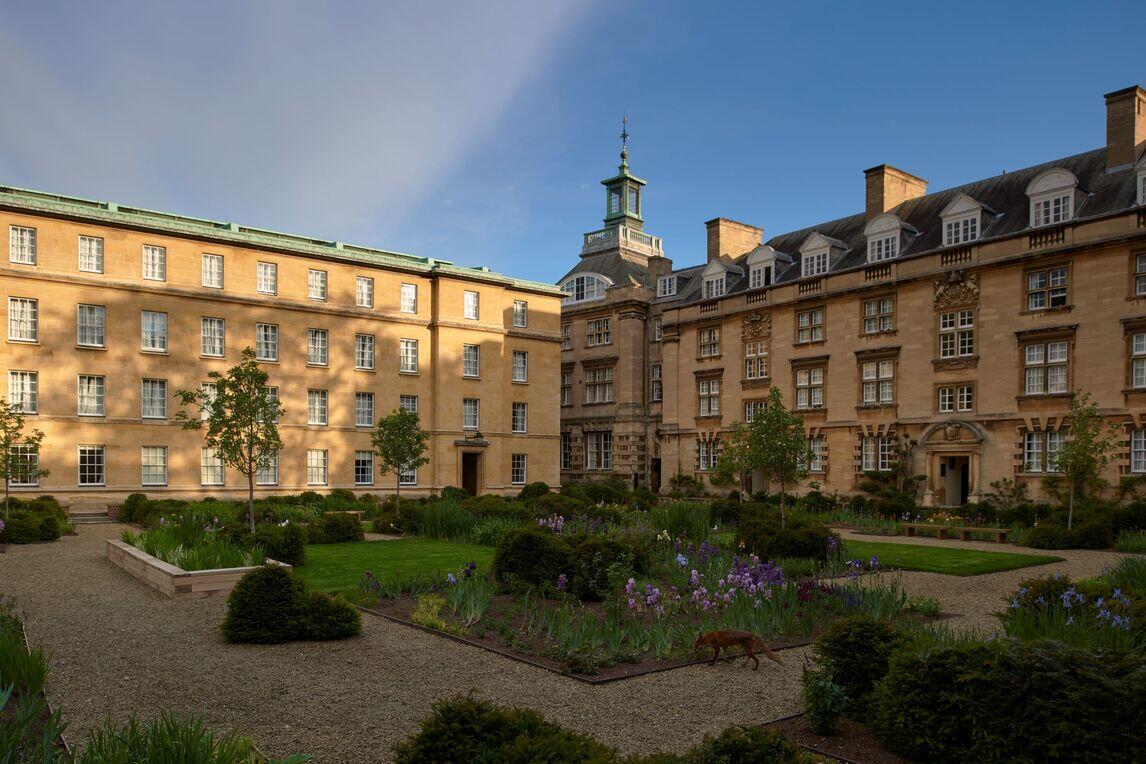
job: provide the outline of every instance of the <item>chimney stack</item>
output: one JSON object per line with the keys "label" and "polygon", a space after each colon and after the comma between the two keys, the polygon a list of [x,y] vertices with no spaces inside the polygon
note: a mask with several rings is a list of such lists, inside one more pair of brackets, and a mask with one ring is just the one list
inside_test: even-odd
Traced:
{"label": "chimney stack", "polygon": [[1107,141],[1106,154],[1108,171],[1131,165],[1138,159],[1146,145],[1146,90],[1136,85],[1104,95],[1107,108]]}
{"label": "chimney stack", "polygon": [[760,228],[724,218],[716,218],[706,222],[707,236],[707,261],[710,262],[723,256],[734,258],[746,253],[762,243],[763,230]]}
{"label": "chimney stack", "polygon": [[886,164],[882,164],[864,171],[866,186],[866,218],[869,220],[894,208],[903,202],[926,194],[927,181]]}

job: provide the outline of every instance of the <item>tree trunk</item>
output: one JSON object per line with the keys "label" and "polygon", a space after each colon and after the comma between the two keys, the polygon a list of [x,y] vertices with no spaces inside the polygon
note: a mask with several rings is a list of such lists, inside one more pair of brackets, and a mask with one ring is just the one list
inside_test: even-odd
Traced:
{"label": "tree trunk", "polygon": [[7,474],[5,477],[5,487],[4,510],[4,516],[5,520],[9,519],[10,491],[9,486],[10,478]]}
{"label": "tree trunk", "polygon": [[248,476],[248,486],[249,490],[248,499],[248,518],[251,532],[254,533],[256,529],[254,509],[254,478],[255,470],[252,470]]}
{"label": "tree trunk", "polygon": [[1075,481],[1072,477],[1070,484],[1069,504],[1068,513],[1068,530],[1072,529],[1073,517],[1073,512],[1075,500]]}
{"label": "tree trunk", "polygon": [[400,468],[395,471],[396,481],[396,504],[400,504],[400,494],[401,474],[401,470]]}
{"label": "tree trunk", "polygon": [[781,476],[779,480],[780,486],[780,490],[781,496],[780,501],[781,523],[781,528],[786,529],[785,493],[785,484],[783,479]]}

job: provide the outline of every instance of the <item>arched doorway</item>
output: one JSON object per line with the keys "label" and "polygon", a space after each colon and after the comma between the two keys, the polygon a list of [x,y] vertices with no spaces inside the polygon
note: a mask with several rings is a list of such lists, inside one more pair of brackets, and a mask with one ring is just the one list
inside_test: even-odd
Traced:
{"label": "arched doorway", "polygon": [[980,479],[982,446],[985,436],[982,430],[974,423],[959,420],[933,424],[922,433],[919,442],[924,452],[926,461],[926,477],[923,505],[927,507],[954,507],[970,502],[977,502],[981,498],[982,488]]}

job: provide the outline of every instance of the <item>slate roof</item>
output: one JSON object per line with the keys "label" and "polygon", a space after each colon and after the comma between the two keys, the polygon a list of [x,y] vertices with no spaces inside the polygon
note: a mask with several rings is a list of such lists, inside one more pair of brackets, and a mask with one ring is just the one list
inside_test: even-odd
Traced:
{"label": "slate roof", "polygon": [[[1097,217],[1133,207],[1136,203],[1135,170],[1129,168],[1108,174],[1106,170],[1106,149],[1101,148],[908,200],[890,211],[919,232],[909,237],[897,260],[922,255],[943,248],[941,211],[961,192],[995,213],[993,218],[988,214],[979,241],[1012,236],[1029,229],[1029,199],[1026,194],[1027,185],[1044,170],[1062,168],[1070,171],[1078,178],[1079,188],[1088,196],[1075,208],[1074,221]],[[832,266],[831,273],[865,266],[867,245],[864,229],[868,221],[864,212],[772,237],[763,243],[791,257],[791,265],[777,268],[776,283],[790,282],[799,278],[799,248],[813,232],[839,240],[847,246],[844,256]],[[701,299],[700,278],[695,278],[677,295],[683,304]],[[733,294],[746,291],[748,285],[747,268],[744,276],[732,280],[725,294]],[[680,270],[675,273],[699,273],[702,267]],[[747,253],[735,259],[740,265],[747,258]]]}
{"label": "slate roof", "polygon": [[614,250],[588,256],[580,260],[576,266],[563,276],[557,283],[562,284],[569,278],[581,273],[594,273],[605,277],[611,281],[613,286],[625,286],[638,285],[655,289],[655,284],[651,284],[651,278],[649,269],[622,257]]}

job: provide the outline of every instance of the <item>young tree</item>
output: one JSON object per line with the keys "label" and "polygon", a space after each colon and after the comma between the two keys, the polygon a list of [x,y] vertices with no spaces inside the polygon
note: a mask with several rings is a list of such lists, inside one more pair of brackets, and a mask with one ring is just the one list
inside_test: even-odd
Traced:
{"label": "young tree", "polygon": [[1117,424],[1107,424],[1088,392],[1074,397],[1071,404],[1068,438],[1061,444],[1057,457],[1057,469],[1069,483],[1068,528],[1072,528],[1076,492],[1079,487],[1091,484],[1098,480],[1120,442]]}
{"label": "young tree", "polygon": [[421,429],[418,414],[404,409],[397,409],[378,422],[372,434],[372,443],[379,458],[379,467],[382,475],[394,474],[396,479],[396,495],[400,497],[401,472],[410,470],[414,470],[430,461],[426,455],[429,445],[429,433]]}
{"label": "young tree", "polygon": [[214,387],[177,391],[176,396],[184,406],[193,407],[193,411],[182,410],[176,415],[185,430],[205,429],[205,444],[215,450],[224,464],[235,469],[248,479],[248,519],[251,531],[255,531],[254,498],[255,476],[259,470],[270,466],[283,446],[276,425],[283,411],[280,403],[267,395],[268,374],[257,363],[254,350],[248,347],[242,351],[240,364],[229,369],[226,374],[211,372],[207,375]]}
{"label": "young tree", "polygon": [[811,454],[802,417],[791,412],[784,406],[779,388],[771,387],[763,411],[757,411],[750,423],[737,423],[722,449],[721,457],[718,461],[718,471],[748,473],[760,470],[768,482],[779,482],[781,494],[780,506],[782,527],[786,527],[785,488],[787,484],[795,484],[806,477]]}
{"label": "young tree", "polygon": [[6,520],[9,516],[10,502],[10,482],[17,480],[22,483],[27,483],[36,478],[48,475],[48,471],[39,469],[38,459],[34,468],[31,457],[38,454],[44,433],[36,429],[24,432],[25,417],[21,407],[0,398],[0,465],[0,473],[4,480],[4,516]]}

